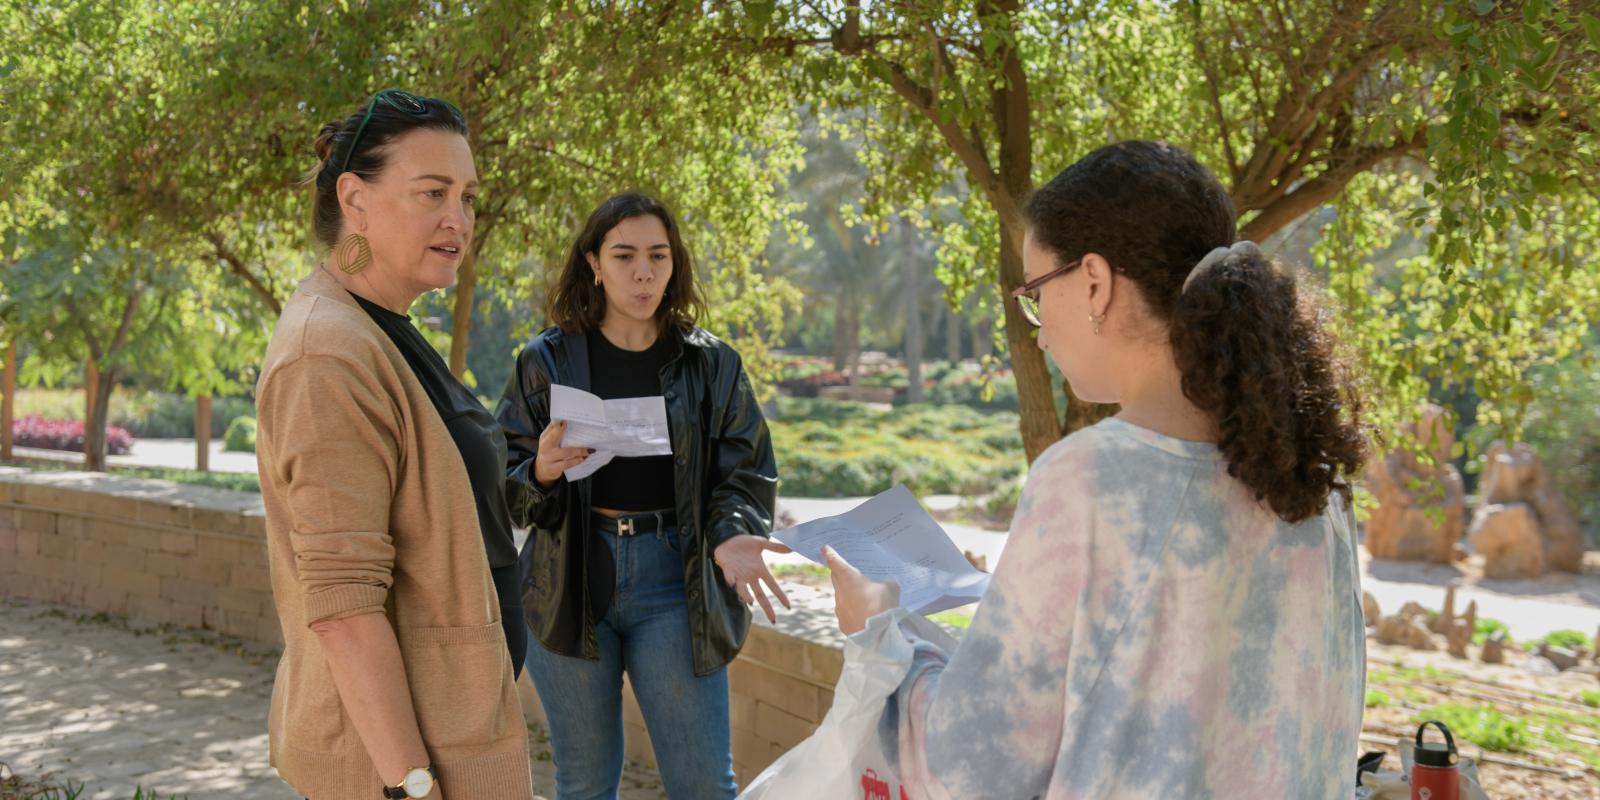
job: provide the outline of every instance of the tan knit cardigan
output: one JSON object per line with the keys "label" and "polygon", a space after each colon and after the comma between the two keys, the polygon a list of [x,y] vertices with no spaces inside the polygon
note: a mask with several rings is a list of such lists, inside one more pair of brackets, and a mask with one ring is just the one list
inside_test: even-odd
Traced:
{"label": "tan knit cardigan", "polygon": [[271,764],[295,791],[314,800],[381,799],[382,783],[337,692],[313,623],[368,613],[384,613],[396,632],[422,736],[446,798],[532,798],[525,723],[519,704],[469,480],[453,439],[400,352],[333,277],[319,270],[301,283],[283,311],[266,354],[257,388],[259,473],[266,511],[271,582],[285,641],[272,696],[269,726]]}

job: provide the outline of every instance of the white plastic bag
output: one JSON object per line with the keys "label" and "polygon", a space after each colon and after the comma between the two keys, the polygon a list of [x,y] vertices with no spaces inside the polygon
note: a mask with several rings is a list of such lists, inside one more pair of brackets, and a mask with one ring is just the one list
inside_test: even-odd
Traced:
{"label": "white plastic bag", "polygon": [[901,628],[902,623],[918,636],[951,653],[956,641],[930,621],[901,607],[869,618],[864,629],[848,638],[844,647],[845,661],[835,692],[835,701],[814,733],[764,770],[740,795],[740,800],[785,800],[830,797],[872,800],[901,800],[896,754],[882,752],[878,728],[888,698],[899,688],[912,663],[913,645]]}
{"label": "white plastic bag", "polygon": [[[1410,739],[1400,739],[1397,744],[1402,763],[1402,772],[1363,773],[1361,777],[1361,788],[1356,791],[1356,800],[1411,800],[1409,777],[1414,763],[1414,742]],[[1463,756],[1459,758],[1457,765],[1460,779],[1460,799],[1465,800],[1490,800],[1478,782],[1475,760]]]}

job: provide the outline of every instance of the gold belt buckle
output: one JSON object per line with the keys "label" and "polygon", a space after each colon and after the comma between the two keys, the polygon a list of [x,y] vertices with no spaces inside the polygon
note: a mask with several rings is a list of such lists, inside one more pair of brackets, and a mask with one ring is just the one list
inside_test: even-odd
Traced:
{"label": "gold belt buckle", "polygon": [[630,518],[619,518],[617,521],[619,535],[631,535],[635,533],[634,524],[634,520]]}

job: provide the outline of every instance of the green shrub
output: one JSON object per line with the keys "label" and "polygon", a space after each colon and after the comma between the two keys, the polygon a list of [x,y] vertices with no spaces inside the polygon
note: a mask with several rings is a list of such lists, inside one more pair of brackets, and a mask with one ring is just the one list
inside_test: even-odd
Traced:
{"label": "green shrub", "polygon": [[[1585,529],[1588,548],[1600,547],[1600,373],[1593,362],[1596,339],[1592,334],[1587,346],[1580,348],[1576,354],[1551,367],[1533,371],[1531,375],[1531,398],[1521,439],[1533,446],[1543,461],[1552,481],[1572,504]],[[1474,437],[1480,450],[1502,433],[1486,425]]]}
{"label": "green shrub", "polygon": [[981,374],[960,370],[943,372],[935,385],[924,389],[923,403],[937,405],[962,405],[989,410],[1016,411],[1020,408],[1014,376],[1008,374],[992,376],[986,386]]}
{"label": "green shrub", "polygon": [[1015,413],[981,411],[961,406],[903,406],[883,411],[863,404],[803,398],[779,397],[777,414],[770,424],[778,462],[782,493],[790,496],[809,497],[868,496],[901,482],[918,495],[948,493],[983,495],[1010,484],[1026,467]]}
{"label": "green shrub", "polygon": [[1580,631],[1569,629],[1563,629],[1550,632],[1533,643],[1536,648],[1538,644],[1547,644],[1553,647],[1558,647],[1573,650],[1580,648],[1588,648],[1590,644],[1589,637]]}
{"label": "green shrub", "polygon": [[257,423],[254,417],[241,416],[234,419],[227,429],[224,435],[224,450],[232,452],[255,452],[257,429]]}
{"label": "green shrub", "polygon": [[1580,697],[1582,703],[1587,706],[1596,708],[1600,708],[1600,690],[1582,690]]}
{"label": "green shrub", "polygon": [[965,630],[970,627],[973,618],[970,614],[952,610],[938,612],[929,616],[929,620]]}
{"label": "green shrub", "polygon": [[1487,750],[1506,752],[1527,750],[1533,744],[1534,738],[1525,721],[1511,717],[1507,717],[1491,706],[1467,706],[1455,704],[1444,704],[1418,714],[1413,720],[1419,722],[1430,719],[1436,719],[1444,722],[1458,739],[1465,739]]}
{"label": "green shrub", "polygon": [[[149,392],[141,394],[128,394],[120,410],[114,417],[119,425],[141,438],[195,438],[195,401],[192,397],[162,392]],[[223,397],[213,399],[211,417],[211,434],[213,438],[226,437],[226,432],[235,420],[242,416],[251,416],[255,413],[253,400],[241,397]]]}
{"label": "green shrub", "polygon": [[1495,633],[1508,630],[1507,626],[1502,622],[1493,618],[1481,617],[1475,620],[1475,629],[1472,641],[1475,645],[1482,645],[1491,636]]}
{"label": "green shrub", "polygon": [[1019,478],[1010,482],[983,499],[984,510],[992,519],[1006,519],[1014,516],[1025,481]]}
{"label": "green shrub", "polygon": [[1382,690],[1368,689],[1365,693],[1364,707],[1369,708],[1373,708],[1386,706],[1392,701],[1390,695]]}

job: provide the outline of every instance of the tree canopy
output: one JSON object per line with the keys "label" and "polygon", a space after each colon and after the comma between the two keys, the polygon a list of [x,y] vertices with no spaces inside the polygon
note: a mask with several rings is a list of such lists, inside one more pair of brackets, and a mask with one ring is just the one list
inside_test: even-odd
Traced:
{"label": "tree canopy", "polygon": [[[1073,401],[1061,417],[1058,387],[1017,310],[999,299],[1020,282],[1021,208],[1032,188],[1095,147],[1126,138],[1166,139],[1193,152],[1222,178],[1243,218],[1242,236],[1272,243],[1315,225],[1313,263],[1374,380],[1381,413],[1393,419],[1439,385],[1469,385],[1484,401],[1483,421],[1514,425],[1531,394],[1525,370],[1572,352],[1597,316],[1597,109],[1600,105],[1600,3],[1472,0],[1221,0],[1213,2],[954,0],[637,3],[378,0],[266,3],[207,0],[61,0],[0,8],[0,142],[0,254],[10,265],[54,257],[58,269],[104,259],[159,265],[185,329],[215,369],[246,374],[294,280],[314,263],[301,176],[315,164],[309,145],[321,124],[354,111],[373,91],[392,85],[451,100],[465,111],[484,188],[475,251],[451,293],[450,365],[464,371],[473,309],[486,294],[519,310],[527,333],[541,325],[542,284],[583,215],[602,197],[632,187],[660,192],[682,215],[703,264],[713,330],[738,338],[759,373],[774,332],[799,309],[797,289],[765,260],[770,248],[818,240],[787,187],[805,163],[802,119],[856,141],[865,188],[826,217],[849,229],[912,224],[936,250],[937,272],[953,303],[976,302],[1003,321],[1003,338],[1018,379],[1024,441],[1030,457],[1097,412]],[[32,268],[7,270],[0,302],[64,291]],[[13,315],[5,321],[11,339],[42,334]],[[1398,266],[1378,266],[1376,253],[1405,251]],[[172,367],[194,391],[209,380]],[[89,284],[72,291],[111,292],[116,283]]]}

